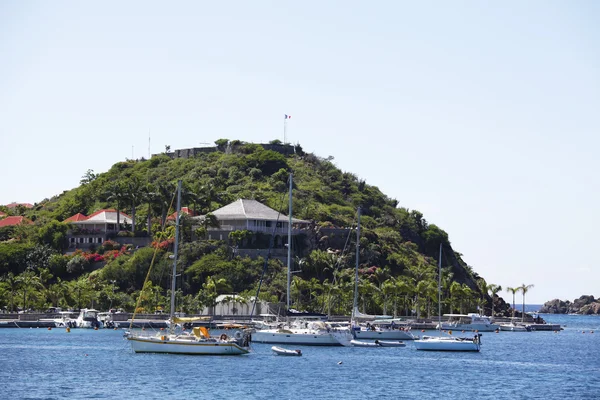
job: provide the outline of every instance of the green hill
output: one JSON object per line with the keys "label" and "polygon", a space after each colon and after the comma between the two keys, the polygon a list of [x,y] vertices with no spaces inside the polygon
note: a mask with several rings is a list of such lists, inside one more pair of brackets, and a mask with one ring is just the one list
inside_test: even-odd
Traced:
{"label": "green hill", "polygon": [[[97,308],[120,307],[132,310],[153,258],[154,263],[140,307],[147,311],[167,307],[165,286],[169,278],[169,257],[173,229],[165,217],[173,212],[175,183],[180,178],[184,185],[183,204],[202,216],[239,198],[254,199],[287,214],[287,182],[290,171],[294,174],[293,217],[315,222],[303,242],[294,244],[301,252],[296,254],[292,298],[296,309],[349,315],[352,302],[354,261],[353,250],[344,251],[345,235],[333,237],[323,233],[328,228],[354,226],[357,208],[361,206],[360,307],[365,313],[406,315],[415,309],[420,316],[437,315],[437,264],[439,245],[443,243],[443,312],[474,311],[479,304],[491,309],[491,299],[486,282],[473,271],[452,248],[446,232],[425,220],[422,213],[399,206],[398,202],[349,172],[340,171],[331,161],[303,151],[300,146],[283,145],[275,141],[268,145],[250,144],[238,141],[219,140],[214,148],[182,153],[157,154],[149,160],[132,160],[116,163],[108,172],[97,174],[89,170],[82,178],[81,185],[20,212],[33,221],[33,225],[0,230],[0,277],[0,305],[9,309],[54,306],[82,307],[94,302]],[[264,263],[263,259],[242,258],[231,253],[231,242],[204,240],[204,228],[195,229],[187,216],[182,221],[183,236],[179,261],[183,283],[178,302],[183,311],[192,313],[213,304],[217,295],[236,292],[247,298],[255,294]],[[127,236],[152,237],[156,246],[136,250],[108,242],[87,254],[63,255],[68,225],[61,222],[78,212],[87,215],[97,210],[112,207],[135,217],[135,227]],[[260,296],[269,301],[285,301],[286,268],[280,261],[271,259],[269,263]],[[496,296],[496,313],[508,307]]]}

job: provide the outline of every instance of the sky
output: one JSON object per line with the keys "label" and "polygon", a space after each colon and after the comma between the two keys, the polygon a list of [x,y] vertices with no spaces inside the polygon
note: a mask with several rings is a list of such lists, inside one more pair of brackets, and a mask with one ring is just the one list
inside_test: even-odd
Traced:
{"label": "sky", "polygon": [[[284,114],[290,114],[286,139],[321,157],[332,156],[338,168],[358,175],[406,208],[422,211],[426,220],[446,230],[454,249],[488,282],[506,286],[535,285],[526,295],[526,303],[541,303],[556,298],[570,301],[582,295],[600,296],[600,258],[595,246],[600,217],[599,151],[600,111],[600,3],[593,1],[417,2],[411,1],[186,1],[101,1],[0,1],[0,205],[15,201],[35,203],[76,187],[85,171],[105,172],[117,161],[148,156],[149,152],[209,145],[222,138],[261,143],[283,138]],[[509,302],[512,297],[505,290],[499,294]]]}

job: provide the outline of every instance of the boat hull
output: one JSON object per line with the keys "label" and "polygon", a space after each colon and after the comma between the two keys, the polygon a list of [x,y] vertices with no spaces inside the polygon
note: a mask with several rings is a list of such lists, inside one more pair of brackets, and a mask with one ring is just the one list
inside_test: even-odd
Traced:
{"label": "boat hull", "polygon": [[493,332],[501,328],[500,326],[495,324],[454,324],[442,323],[442,330],[466,331],[479,332]]}
{"label": "boat hull", "polygon": [[379,347],[381,346],[377,343],[373,342],[365,342],[357,340],[352,340],[350,343],[355,347]]}
{"label": "boat hull", "polygon": [[436,338],[426,337],[426,338],[415,340],[414,343],[417,350],[430,351],[446,351],[469,352],[480,352],[480,343],[473,340],[467,340],[469,339],[462,340],[455,338]]}
{"label": "boat hull", "polygon": [[252,342],[260,343],[275,344],[305,345],[312,346],[342,346],[339,340],[333,335],[329,333],[320,334],[285,332],[276,332],[268,330],[266,331],[257,331],[252,334]]}
{"label": "boat hull", "polygon": [[273,346],[271,349],[276,355],[285,356],[302,356],[302,354],[301,350],[295,350],[285,349],[277,346]]}
{"label": "boat hull", "polygon": [[162,340],[151,338],[130,337],[126,337],[135,353],[157,353],[176,354],[199,355],[240,355],[249,353],[250,351],[234,343],[208,342],[184,341]]}
{"label": "boat hull", "polygon": [[518,325],[500,325],[500,330],[502,331],[521,332],[527,332],[528,330],[526,327]]}
{"label": "boat hull", "polygon": [[415,338],[412,334],[406,331],[398,330],[378,331],[360,330],[362,331],[355,330],[353,333],[357,340],[414,340]]}

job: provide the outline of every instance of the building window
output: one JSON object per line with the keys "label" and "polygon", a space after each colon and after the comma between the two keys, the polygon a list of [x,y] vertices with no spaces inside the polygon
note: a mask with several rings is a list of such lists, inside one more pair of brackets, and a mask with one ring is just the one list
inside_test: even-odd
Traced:
{"label": "building window", "polygon": [[107,229],[110,230],[114,230],[115,228],[115,224],[107,224]]}
{"label": "building window", "polygon": [[75,243],[76,241],[76,239],[72,237],[70,239],[70,243]]}
{"label": "building window", "polygon": [[103,241],[103,239],[101,238],[97,238],[98,243],[102,243]]}
{"label": "building window", "polygon": [[266,227],[271,227],[272,222],[270,221],[266,221]]}
{"label": "building window", "polygon": [[80,244],[84,243],[84,238],[79,238],[79,242]]}

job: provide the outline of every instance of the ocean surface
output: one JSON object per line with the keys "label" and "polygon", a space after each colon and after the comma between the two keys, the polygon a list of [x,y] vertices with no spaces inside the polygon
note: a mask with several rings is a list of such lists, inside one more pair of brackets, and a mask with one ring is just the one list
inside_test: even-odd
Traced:
{"label": "ocean surface", "polygon": [[514,332],[484,333],[482,351],[478,353],[438,353],[416,351],[411,342],[404,348],[291,347],[303,349],[303,357],[275,357],[267,344],[253,344],[252,353],[244,356],[189,356],[146,354],[133,354],[121,331],[73,329],[69,334],[63,329],[0,329],[0,399],[61,399],[106,398],[133,399],[342,399],[385,398],[420,399],[424,398],[453,399],[600,399],[600,316],[542,315],[548,322],[564,325],[564,330],[559,332]]}

